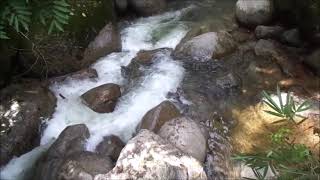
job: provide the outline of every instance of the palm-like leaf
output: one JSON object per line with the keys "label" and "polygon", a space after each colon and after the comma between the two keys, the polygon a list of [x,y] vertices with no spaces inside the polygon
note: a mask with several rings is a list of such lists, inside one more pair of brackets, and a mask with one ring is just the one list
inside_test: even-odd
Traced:
{"label": "palm-like leaf", "polygon": [[[294,116],[299,116],[297,113],[305,111],[311,108],[311,104],[307,101],[303,102],[302,104],[297,107],[296,106],[292,96],[290,92],[288,92],[286,97],[285,104],[283,102],[280,89],[278,85],[277,88],[277,97],[280,105],[277,104],[271,97],[267,92],[263,91],[262,94],[262,95],[265,99],[262,101],[266,104],[274,111],[264,111],[271,115],[279,117],[284,118],[295,123],[296,123],[294,119],[296,117]],[[280,120],[281,122],[284,120]]]}

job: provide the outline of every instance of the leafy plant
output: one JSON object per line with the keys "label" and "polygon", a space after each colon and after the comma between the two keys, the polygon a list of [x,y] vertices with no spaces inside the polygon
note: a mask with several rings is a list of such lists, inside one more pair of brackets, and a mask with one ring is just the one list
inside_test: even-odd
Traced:
{"label": "leafy plant", "polygon": [[281,120],[274,123],[280,122],[284,122],[282,121],[288,120],[296,124],[295,117],[300,117],[304,119],[298,123],[298,124],[304,121],[307,118],[298,114],[311,108],[311,105],[309,101],[305,101],[297,107],[290,92],[288,92],[286,98],[285,103],[284,103],[282,98],[281,93],[279,86],[277,86],[277,97],[279,102],[279,106],[267,92],[263,91],[262,94],[264,98],[263,102],[267,104],[273,111],[270,111],[266,110],[267,113],[278,117],[285,118]]}
{"label": "leafy plant", "polygon": [[259,180],[265,180],[269,170],[279,179],[288,179],[308,177],[317,176],[320,172],[320,162],[314,159],[309,149],[305,145],[301,144],[291,144],[285,141],[286,135],[288,131],[284,131],[281,128],[279,131],[271,136],[272,142],[274,137],[278,134],[280,138],[276,138],[275,147],[268,151],[264,153],[250,154],[240,154],[233,157],[234,160],[241,161],[247,166],[251,168],[255,176]]}
{"label": "leafy plant", "polygon": [[[284,180],[299,179],[314,179],[319,178],[320,170],[320,161],[312,156],[311,151],[303,144],[296,144],[292,142],[289,142],[289,137],[293,132],[289,129],[281,126],[276,133],[271,134],[270,139],[272,146],[268,151],[260,153],[246,154],[239,154],[233,157],[234,160],[241,161],[247,166],[251,168],[255,176],[258,180],[262,180],[266,179],[267,174],[270,170],[278,179]],[[277,94],[279,105],[273,100],[269,94],[263,91],[262,95],[266,99],[262,100],[274,111],[264,111],[270,114],[284,119],[279,121],[288,120],[295,123],[294,119],[296,116],[304,118],[301,122],[305,120],[306,118],[298,114],[299,113],[308,110],[311,106],[307,100],[297,107],[292,97],[288,92],[285,103],[283,103],[279,86],[277,88]],[[296,124],[300,125],[300,122]]]}
{"label": "leafy plant", "polygon": [[9,29],[13,29],[19,33],[24,33],[29,31],[32,22],[40,22],[45,28],[49,27],[48,30],[48,34],[55,32],[59,32],[64,31],[64,25],[68,24],[71,12],[70,6],[66,0],[6,0],[2,0],[0,10],[0,39],[9,39],[8,33]]}
{"label": "leafy plant", "polygon": [[9,37],[8,37],[6,32],[4,30],[4,26],[0,21],[0,39],[9,39]]}
{"label": "leafy plant", "polygon": [[284,144],[287,140],[289,135],[292,133],[290,129],[286,128],[281,128],[275,133],[271,134],[271,140],[273,144],[280,144],[278,145]]}

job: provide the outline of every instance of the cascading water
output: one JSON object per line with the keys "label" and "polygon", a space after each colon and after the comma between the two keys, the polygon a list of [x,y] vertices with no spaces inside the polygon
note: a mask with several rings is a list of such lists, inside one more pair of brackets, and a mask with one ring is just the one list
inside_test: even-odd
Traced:
{"label": "cascading water", "polygon": [[[62,82],[51,85],[51,89],[58,98],[57,107],[52,119],[47,122],[47,126],[41,138],[41,145],[30,152],[9,162],[1,171],[1,179],[14,180],[25,179],[30,169],[39,157],[67,126],[82,123],[86,124],[90,130],[91,136],[87,144],[87,150],[94,150],[95,146],[102,140],[103,136],[114,134],[126,141],[131,137],[135,130],[136,126],[146,112],[166,99],[166,94],[171,91],[175,91],[179,85],[183,78],[184,70],[182,66],[179,62],[173,61],[169,55],[163,54],[159,56],[157,62],[152,65],[143,78],[142,83],[128,91],[128,93],[122,96],[119,101],[114,112],[106,114],[99,114],[92,111],[81,102],[80,96],[87,91],[102,84],[113,83],[123,85],[124,79],[121,74],[121,66],[127,66],[139,50],[147,50],[165,47],[174,48],[185,35],[187,31],[187,27],[179,20],[184,12],[188,10],[188,8],[178,11],[170,12],[157,16],[139,19],[121,31],[123,52],[114,53],[102,58],[95,64],[91,66],[97,70],[99,77],[95,80],[78,80],[68,79]],[[64,99],[59,96],[60,94],[67,98]],[[165,33],[160,31],[165,30]]]}

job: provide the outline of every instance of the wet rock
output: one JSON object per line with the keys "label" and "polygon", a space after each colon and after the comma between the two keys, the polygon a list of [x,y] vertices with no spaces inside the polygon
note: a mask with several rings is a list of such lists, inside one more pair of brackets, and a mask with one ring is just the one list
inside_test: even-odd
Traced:
{"label": "wet rock", "polygon": [[108,156],[109,157],[113,160],[112,161],[116,162],[119,156],[121,151],[125,145],[120,138],[116,137],[118,136],[111,135],[111,136],[104,137],[103,141],[97,145],[96,152],[99,152],[97,153],[101,154],[106,157]]}
{"label": "wet rock", "polygon": [[287,31],[286,31],[283,33],[281,38],[283,42],[289,45],[297,47],[301,46],[302,40],[301,42],[300,33],[298,29],[292,29]]}
{"label": "wet rock", "polygon": [[121,50],[121,44],[119,39],[120,35],[115,25],[113,25],[116,16],[114,11],[113,0],[101,1],[97,7],[97,2],[89,1],[82,1],[70,0],[70,9],[74,9],[73,14],[70,18],[69,24],[65,28],[59,35],[48,35],[47,31],[39,32],[41,23],[33,23],[29,36],[30,40],[26,41],[23,37],[19,38],[24,42],[18,42],[14,49],[25,49],[19,52],[19,61],[23,72],[28,71],[28,76],[37,77],[50,77],[63,75],[83,69],[94,63],[97,59],[106,55],[112,52]]}
{"label": "wet rock", "polygon": [[173,104],[169,101],[165,101],[160,104],[149,111],[145,114],[137,128],[137,132],[138,131],[141,129],[147,129],[149,130],[157,133],[163,124],[170,120],[171,120],[182,115],[180,113],[179,111],[174,104]]}
{"label": "wet rock", "polygon": [[85,149],[84,145],[85,145],[86,140],[89,138],[90,134],[88,128],[83,124],[79,124],[77,125],[69,126],[62,131],[58,138],[51,146],[48,151],[46,159],[59,158],[63,158],[71,154],[78,152],[84,151]]}
{"label": "wet rock", "polygon": [[83,180],[88,180],[92,179],[93,180],[96,175],[108,173],[113,168],[113,164],[110,158],[97,154],[90,152],[82,152],[77,154],[73,154],[66,159],[62,164],[58,171],[57,175],[52,175],[53,177],[57,177],[57,179],[62,179]]}
{"label": "wet rock", "polygon": [[56,98],[52,92],[38,81],[25,81],[20,83],[11,85],[5,88],[0,91],[0,143],[0,165],[6,164],[12,157],[21,155],[29,151],[40,144],[40,126],[43,120],[49,119],[53,113],[56,105]]}
{"label": "wet rock", "polygon": [[97,71],[95,69],[91,68],[87,68],[73,73],[62,76],[56,77],[49,80],[52,83],[57,82],[61,82],[69,78],[71,79],[80,80],[89,79],[93,79],[98,77]]}
{"label": "wet rock", "polygon": [[231,32],[232,35],[234,40],[235,40],[240,43],[246,42],[246,41],[254,39],[254,37],[251,32],[246,29],[239,28]]}
{"label": "wet rock", "polygon": [[172,49],[170,48],[159,48],[161,49],[149,50],[141,50],[139,51],[134,59],[131,60],[140,64],[147,65],[153,64],[152,63],[152,61],[156,58],[157,54],[162,53],[171,53],[172,51]]}
{"label": "wet rock", "polygon": [[121,13],[124,13],[127,9],[128,5],[128,1],[126,0],[114,0],[115,2],[115,6],[117,11]]}
{"label": "wet rock", "polygon": [[186,42],[183,45],[179,46],[175,49],[174,56],[178,58],[185,59],[191,59],[197,61],[207,61],[212,59],[213,58],[220,58],[232,52],[236,48],[236,44],[231,35],[228,33],[224,31],[219,31],[221,32],[211,32],[207,33],[197,36]]}
{"label": "wet rock", "polygon": [[113,112],[114,109],[118,99],[121,95],[120,86],[111,83],[109,84],[105,84],[92,89],[80,96],[84,100],[84,103],[91,109],[96,112],[101,113],[106,113]]}
{"label": "wet rock", "polygon": [[275,43],[272,42],[274,41],[264,40],[259,40],[256,44],[254,50],[256,55],[260,56],[271,57],[276,56],[278,54],[277,47]]}
{"label": "wet rock", "polygon": [[201,162],[203,162],[205,158],[206,154],[207,146],[207,139],[205,135],[202,131],[200,127],[196,122],[189,118],[185,117],[179,117],[165,123],[160,129],[158,134],[163,138],[174,145],[178,148],[185,153],[190,155],[194,157]]}
{"label": "wet rock", "polygon": [[138,14],[144,16],[148,16],[156,14],[161,12],[165,9],[166,5],[166,1],[164,0],[128,0],[129,6]]}
{"label": "wet rock", "polygon": [[84,61],[94,62],[98,59],[105,56],[110,53],[113,52],[121,51],[121,39],[116,27],[111,23],[109,23],[103,28],[95,38],[88,46],[84,53],[84,58],[83,56]]}
{"label": "wet rock", "polygon": [[178,149],[171,144],[167,142],[157,135],[147,130],[141,130],[137,136],[130,140],[122,151],[114,169],[107,174],[103,175],[98,175],[95,180],[118,179],[154,179],[158,180],[167,179],[196,179],[203,180],[207,179],[206,175],[200,163],[192,157],[184,154]]}
{"label": "wet rock", "polygon": [[126,79],[126,82],[124,86],[125,92],[135,86],[139,84],[142,80],[141,78],[146,70],[155,62],[156,62],[164,56],[168,56],[172,53],[172,49],[170,48],[159,48],[161,49],[149,50],[142,50],[138,52],[136,57],[132,59],[131,63],[127,66],[125,67],[121,67],[121,72],[122,76]]}
{"label": "wet rock", "polygon": [[103,174],[109,172],[113,168],[113,164],[111,159],[104,154],[98,154],[91,152],[85,151],[85,144],[90,135],[88,128],[84,124],[80,124],[67,127],[59,136],[58,138],[52,145],[47,152],[38,162],[35,170],[35,174],[33,179],[38,180],[57,180],[67,179],[78,180],[83,180],[94,179],[94,176],[98,174]]}
{"label": "wet rock", "polygon": [[300,79],[313,79],[310,75],[310,74],[302,63],[302,57],[298,54],[296,54],[297,48],[289,48],[275,41],[269,40],[259,40],[254,48],[255,54],[266,59],[273,60],[277,63],[283,73],[288,77]]}
{"label": "wet rock", "polygon": [[210,32],[209,30],[208,32],[206,27],[202,27],[202,26],[200,27],[195,27],[188,31],[186,35],[182,38],[180,42],[176,47],[176,49],[180,49],[185,43],[195,37],[205,33]]}
{"label": "wet rock", "polygon": [[320,75],[320,49],[315,50],[311,55],[310,55],[305,59],[304,63],[305,63],[309,66],[316,72],[319,77]]}
{"label": "wet rock", "polygon": [[255,30],[255,34],[258,39],[267,39],[271,38],[272,39],[276,39],[280,38],[282,33],[284,32],[284,28],[280,26],[266,26],[260,25],[258,26],[257,26]]}
{"label": "wet rock", "polygon": [[235,77],[235,75],[231,73],[230,73],[226,75],[218,78],[216,81],[217,85],[221,88],[226,90],[227,89],[237,88],[239,87],[241,82],[239,78]]}
{"label": "wet rock", "polygon": [[239,22],[244,25],[249,26],[255,26],[265,24],[271,21],[274,11],[273,1],[271,0],[260,0],[256,1],[248,0],[238,0],[236,4],[236,17]]}
{"label": "wet rock", "polygon": [[74,180],[93,180],[96,175],[108,173],[113,167],[111,159],[107,157],[96,154],[91,152],[83,151],[85,152],[80,152],[72,154],[62,159],[49,159],[46,163],[42,164],[36,172],[34,178],[36,180],[44,180],[42,179],[51,180],[63,180],[67,179]]}

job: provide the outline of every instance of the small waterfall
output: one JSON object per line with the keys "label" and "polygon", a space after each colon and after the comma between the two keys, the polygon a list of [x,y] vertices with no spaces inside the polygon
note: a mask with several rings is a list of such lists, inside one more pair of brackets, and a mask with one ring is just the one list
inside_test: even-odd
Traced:
{"label": "small waterfall", "polygon": [[[171,91],[175,91],[183,79],[184,69],[180,63],[172,60],[169,54],[164,54],[160,56],[156,63],[153,64],[147,74],[143,78],[143,83],[128,92],[121,97],[113,113],[101,114],[92,111],[81,102],[80,96],[87,91],[102,84],[111,83],[122,85],[125,81],[121,74],[121,66],[127,66],[139,50],[148,50],[166,47],[173,48],[177,45],[187,32],[188,28],[179,20],[184,11],[188,11],[188,7],[179,11],[169,12],[161,15],[139,19],[132,23],[121,31],[123,52],[113,53],[105,57],[98,60],[92,67],[96,69],[99,77],[94,80],[82,80],[66,79],[65,81],[54,84],[50,87],[57,97],[57,107],[52,119],[47,122],[47,126],[43,133],[41,140],[41,145],[30,152],[13,160],[7,165],[1,169],[1,179],[12,180],[23,180],[38,158],[59,135],[67,126],[83,123],[87,125],[90,131],[91,136],[87,144],[87,150],[94,150],[96,145],[102,140],[103,136],[114,134],[126,141],[132,137],[136,126],[146,112],[166,99],[166,94]],[[160,32],[161,36],[155,41],[154,35],[159,33],[161,29],[165,31],[165,33]],[[65,99],[61,98],[59,94],[63,95]]]}

